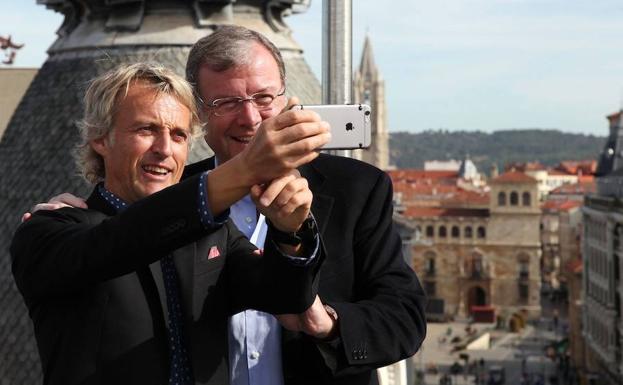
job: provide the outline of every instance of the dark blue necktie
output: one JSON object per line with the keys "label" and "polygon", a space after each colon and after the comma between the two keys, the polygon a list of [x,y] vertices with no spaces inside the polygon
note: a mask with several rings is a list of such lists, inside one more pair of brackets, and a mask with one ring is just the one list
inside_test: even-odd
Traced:
{"label": "dark blue necktie", "polygon": [[[169,385],[192,385],[193,383],[187,351],[183,339],[183,321],[180,303],[180,296],[177,272],[172,257],[169,255],[160,260],[165,288],[169,318],[168,327],[170,354],[170,364]],[[128,204],[109,191],[102,184],[98,184],[98,189],[103,198],[118,211],[120,212],[127,208]]]}
{"label": "dark blue necktie", "polygon": [[169,343],[171,351],[170,358],[170,370],[169,385],[189,385],[193,383],[187,351],[184,342],[182,333],[183,325],[178,282],[177,272],[171,256],[166,256],[160,260],[166,294],[169,317],[168,327],[169,335]]}

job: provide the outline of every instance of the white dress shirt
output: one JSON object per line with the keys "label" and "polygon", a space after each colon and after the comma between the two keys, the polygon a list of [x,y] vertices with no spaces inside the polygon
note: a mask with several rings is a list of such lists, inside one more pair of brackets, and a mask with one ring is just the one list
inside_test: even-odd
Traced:
{"label": "white dress shirt", "polygon": [[[230,317],[229,328],[230,385],[283,385],[283,378],[281,348],[281,329],[277,320],[270,314],[254,310],[246,310]],[[249,195],[233,205],[230,209],[230,217],[239,229],[243,233],[259,248],[263,248],[267,230],[267,226],[263,215],[256,217],[256,208]]]}

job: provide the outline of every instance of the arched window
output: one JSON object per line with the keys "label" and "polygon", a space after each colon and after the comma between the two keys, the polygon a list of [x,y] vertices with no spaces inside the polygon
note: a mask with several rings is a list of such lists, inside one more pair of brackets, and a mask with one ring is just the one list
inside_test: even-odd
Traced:
{"label": "arched window", "polygon": [[484,276],[483,256],[482,258],[482,256],[478,254],[474,254],[472,257],[471,275],[475,278],[480,278]]}
{"label": "arched window", "polygon": [[499,192],[498,197],[498,205],[501,206],[505,206],[506,204],[506,193],[504,192]]}
{"label": "arched window", "polygon": [[486,231],[484,227],[483,226],[479,226],[477,229],[477,237],[482,239],[486,237]]}
{"label": "arched window", "polygon": [[530,206],[531,204],[531,196],[529,192],[524,192],[522,195],[522,205],[525,206]]}
{"label": "arched window", "polygon": [[518,262],[519,278],[525,280],[530,278],[530,259],[529,255],[521,254],[518,258]]}
{"label": "arched window", "polygon": [[510,205],[513,206],[517,206],[519,202],[519,200],[518,193],[514,191],[510,193]]}
{"label": "arched window", "polygon": [[434,227],[432,225],[428,225],[427,227],[426,225],[426,236],[431,238],[434,237]]}
{"label": "arched window", "polygon": [[451,232],[451,236],[454,238],[459,238],[460,234],[460,230],[458,226],[452,226]]}
{"label": "arched window", "polygon": [[473,233],[472,228],[471,226],[466,226],[464,229],[464,237],[467,238],[471,238],[473,237]]}
{"label": "arched window", "polygon": [[436,269],[436,255],[435,253],[431,251],[427,251],[424,255],[425,259],[425,274],[429,276],[435,275]]}
{"label": "arched window", "polygon": [[447,230],[445,226],[440,226],[438,232],[439,230],[439,237],[445,238],[447,235]]}

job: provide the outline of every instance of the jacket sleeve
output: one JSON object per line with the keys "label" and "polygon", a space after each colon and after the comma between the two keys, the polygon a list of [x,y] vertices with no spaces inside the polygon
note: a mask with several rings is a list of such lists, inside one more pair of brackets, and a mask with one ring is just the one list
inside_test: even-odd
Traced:
{"label": "jacket sleeve", "polygon": [[353,291],[356,298],[352,301],[327,301],[337,312],[339,319],[339,338],[329,343],[318,342],[317,346],[327,366],[335,376],[350,375],[361,373],[396,362],[413,355],[422,343],[426,333],[425,306],[426,299],[422,288],[414,272],[404,261],[402,250],[402,242],[393,224],[392,189],[391,181],[386,173],[379,173],[379,177],[370,191],[355,228],[353,252],[355,284]]}
{"label": "jacket sleeve", "polygon": [[121,213],[111,218],[97,211],[68,208],[51,211],[39,211],[17,229],[10,247],[13,273],[18,287],[27,301],[61,294],[126,274],[161,258],[174,250],[203,236],[209,232],[221,227],[216,222],[211,229],[201,223],[197,207],[198,178],[195,177],[154,194],[131,205]]}
{"label": "jacket sleeve", "polygon": [[230,233],[227,261],[228,282],[231,311],[234,314],[246,309],[254,309],[273,314],[298,313],[303,312],[313,303],[318,291],[318,273],[324,257],[322,244],[312,262],[303,266],[292,262],[281,252],[270,238],[270,231],[267,237],[262,255],[254,254],[255,246],[229,221]]}

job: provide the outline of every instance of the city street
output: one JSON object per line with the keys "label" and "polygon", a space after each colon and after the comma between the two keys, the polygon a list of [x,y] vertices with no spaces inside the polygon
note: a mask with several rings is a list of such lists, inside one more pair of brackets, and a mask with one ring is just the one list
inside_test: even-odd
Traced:
{"label": "city street", "polygon": [[[421,350],[413,358],[416,371],[426,372],[423,384],[430,385],[497,384],[520,385],[568,385],[568,381],[558,380],[557,363],[546,355],[548,347],[560,339],[566,326],[564,318],[565,313],[559,310],[558,328],[554,328],[554,307],[549,298],[543,297],[543,317],[527,324],[525,328],[517,333],[496,329],[494,324],[471,324],[471,334],[466,329],[469,321],[464,320],[448,323],[429,323],[427,337]],[[475,339],[487,334],[490,341],[489,348],[468,348],[457,351],[457,347],[464,346]],[[503,372],[505,378],[503,382],[496,382],[490,372]]]}

